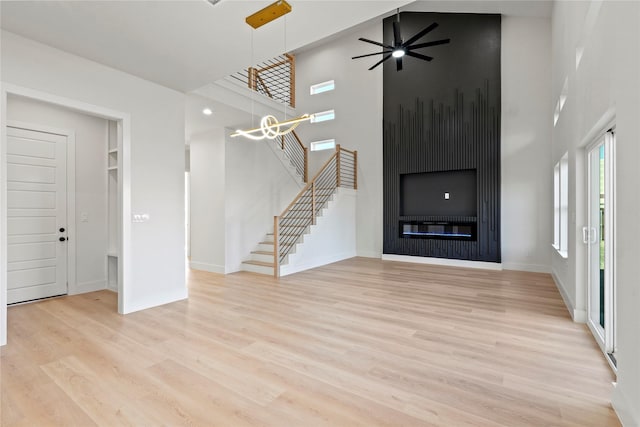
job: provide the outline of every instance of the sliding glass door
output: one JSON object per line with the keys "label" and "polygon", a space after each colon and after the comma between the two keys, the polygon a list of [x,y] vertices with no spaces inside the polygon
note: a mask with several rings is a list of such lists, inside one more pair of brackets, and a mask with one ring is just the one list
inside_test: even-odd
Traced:
{"label": "sliding glass door", "polygon": [[614,317],[615,305],[614,234],[614,147],[615,137],[613,131],[608,131],[605,135],[597,140],[587,151],[588,160],[588,224],[583,230],[583,239],[588,248],[587,274],[588,280],[588,324],[599,344],[606,353],[612,354],[615,349],[615,332]]}

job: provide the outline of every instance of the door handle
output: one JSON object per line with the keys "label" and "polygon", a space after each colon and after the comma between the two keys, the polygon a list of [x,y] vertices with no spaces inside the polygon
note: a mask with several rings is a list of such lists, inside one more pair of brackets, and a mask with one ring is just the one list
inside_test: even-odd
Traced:
{"label": "door handle", "polygon": [[585,226],[582,228],[583,243],[585,244],[589,244],[589,228]]}
{"label": "door handle", "polygon": [[598,238],[597,234],[597,230],[595,227],[591,227],[590,230],[590,237],[591,237],[589,242],[590,244],[594,244],[597,242]]}
{"label": "door handle", "polygon": [[59,241],[63,242],[67,240],[68,239],[64,237],[60,237],[59,240]]}
{"label": "door handle", "polygon": [[65,228],[61,227],[60,229],[59,227],[59,232],[65,232]]}

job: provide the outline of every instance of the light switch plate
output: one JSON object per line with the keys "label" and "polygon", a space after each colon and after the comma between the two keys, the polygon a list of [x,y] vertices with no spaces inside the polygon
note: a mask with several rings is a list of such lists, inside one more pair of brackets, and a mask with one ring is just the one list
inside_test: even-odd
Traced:
{"label": "light switch plate", "polygon": [[133,214],[132,217],[132,222],[137,223],[141,223],[146,222],[150,219],[150,215],[145,213],[146,214]]}
{"label": "light switch plate", "polygon": [[80,217],[80,221],[83,222],[88,222],[88,218],[89,216],[88,212],[81,212]]}

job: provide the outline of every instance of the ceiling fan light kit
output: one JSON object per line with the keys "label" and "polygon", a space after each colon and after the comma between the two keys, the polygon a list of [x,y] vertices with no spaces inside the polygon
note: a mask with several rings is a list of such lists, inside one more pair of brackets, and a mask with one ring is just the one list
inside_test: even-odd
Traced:
{"label": "ceiling fan light kit", "polygon": [[439,26],[436,22],[433,23],[414,35],[406,41],[402,39],[400,23],[400,17],[399,10],[397,10],[397,19],[393,23],[393,31],[394,37],[393,44],[386,44],[363,38],[358,38],[361,41],[384,48],[381,52],[377,52],[373,53],[355,56],[351,59],[356,59],[379,55],[383,55],[382,59],[368,69],[372,70],[390,58],[395,58],[397,71],[403,70],[403,57],[407,56],[427,61],[433,60],[433,57],[413,52],[415,50],[450,43],[450,39],[442,39],[424,43],[413,44]]}

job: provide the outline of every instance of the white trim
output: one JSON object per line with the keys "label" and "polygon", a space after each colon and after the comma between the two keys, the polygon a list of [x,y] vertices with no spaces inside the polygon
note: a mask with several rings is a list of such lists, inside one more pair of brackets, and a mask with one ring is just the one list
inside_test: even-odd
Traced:
{"label": "white trim", "polygon": [[483,269],[493,270],[497,270],[499,271],[503,269],[501,263],[488,262],[463,260],[442,258],[423,257],[391,254],[382,254],[381,259],[387,261],[393,261],[414,263],[436,265]]}
{"label": "white trim", "polygon": [[118,145],[122,155],[118,156],[120,180],[122,186],[120,190],[119,198],[121,209],[119,221],[121,225],[120,232],[120,255],[118,259],[119,280],[118,299],[118,312],[124,314],[134,311],[129,305],[130,295],[130,284],[132,275],[131,266],[132,253],[131,248],[131,239],[132,233],[130,221],[122,221],[122,218],[131,218],[131,118],[129,114],[76,100],[0,81],[1,87],[0,96],[2,105],[0,117],[0,345],[6,345],[6,328],[7,322],[6,299],[6,247],[7,243],[6,228],[6,169],[3,165],[6,154],[7,131],[6,126],[6,111],[8,94],[21,96],[65,107],[78,112],[116,121],[121,125],[122,131]]}
{"label": "white trim", "polygon": [[214,273],[225,274],[225,266],[212,264],[202,262],[194,261],[190,261],[189,264],[189,268],[194,270],[198,270],[210,272]]}
{"label": "white trim", "polygon": [[546,265],[532,264],[514,263],[502,262],[502,270],[523,271],[537,273],[547,273],[547,274],[551,273],[550,266]]}
{"label": "white trim", "polygon": [[575,309],[575,303],[569,294],[567,293],[566,288],[556,272],[552,269],[551,275],[558,290],[566,306],[568,311],[574,322],[579,323],[586,323],[587,315],[586,310]]}
{"label": "white trim", "polygon": [[77,283],[73,292],[69,291],[69,295],[73,295],[91,292],[108,289],[107,282],[106,280],[100,280],[96,281],[92,281],[88,282]]}
{"label": "white trim", "polygon": [[280,271],[279,276],[281,277],[319,267],[340,261],[352,258],[356,256],[355,251],[349,251],[318,258],[314,258],[312,262],[303,263],[292,265],[285,264],[280,266]]}
{"label": "white trim", "polygon": [[630,402],[626,395],[621,390],[619,384],[616,384],[612,393],[611,404],[622,425],[625,427],[635,427],[640,426],[640,414],[636,406],[630,404]]}
{"label": "white trim", "polygon": [[356,256],[359,257],[381,259],[382,254],[380,252],[374,251],[360,251],[356,250]]}
{"label": "white trim", "polygon": [[67,129],[57,128],[45,125],[31,123],[11,120],[6,120],[6,127],[10,127],[64,136],[66,139],[66,187],[67,203],[66,216],[67,254],[67,294],[76,293],[76,230],[77,226],[75,218],[76,217],[75,186],[76,182],[75,177],[75,171],[76,167],[75,158],[76,151],[75,146],[75,131]]}

